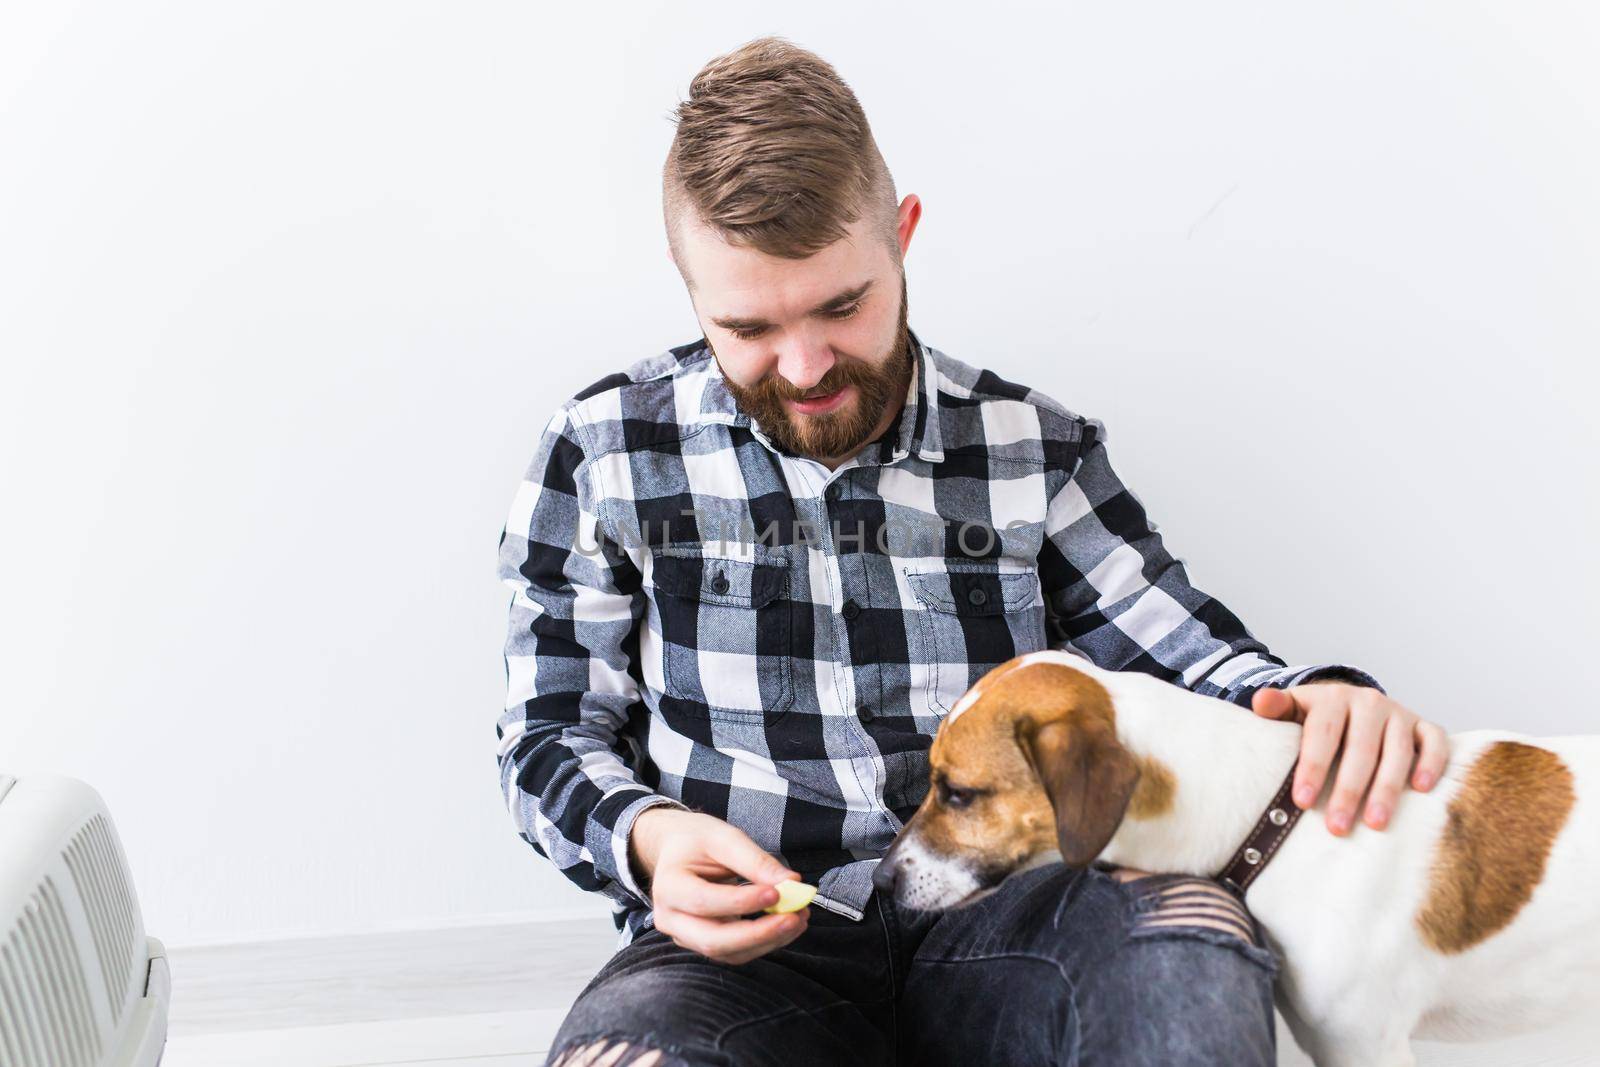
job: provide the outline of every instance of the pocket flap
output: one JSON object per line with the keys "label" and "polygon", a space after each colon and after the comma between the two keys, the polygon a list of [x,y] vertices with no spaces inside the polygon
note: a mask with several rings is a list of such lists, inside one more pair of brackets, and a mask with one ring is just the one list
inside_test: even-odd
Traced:
{"label": "pocket flap", "polygon": [[653,583],[659,589],[670,594],[708,603],[756,608],[764,606],[782,591],[786,579],[788,559],[780,556],[765,557],[754,561],[723,558],[696,552],[656,552],[653,556]]}
{"label": "pocket flap", "polygon": [[1034,603],[1038,586],[1035,570],[1001,571],[992,568],[974,569],[963,568],[937,571],[906,572],[906,577],[917,598],[928,608],[953,614],[973,616],[992,616],[1029,607]]}

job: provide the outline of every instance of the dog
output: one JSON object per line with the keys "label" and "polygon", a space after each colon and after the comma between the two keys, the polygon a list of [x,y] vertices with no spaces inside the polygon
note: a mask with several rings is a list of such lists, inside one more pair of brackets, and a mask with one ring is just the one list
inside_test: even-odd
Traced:
{"label": "dog", "polygon": [[[950,709],[931,746],[929,792],[881,861],[873,881],[900,905],[929,911],[964,906],[991,892],[1011,873],[1050,861],[1217,878],[1232,858],[1252,853],[1247,905],[1281,966],[1274,997],[1293,1035],[1320,1067],[1397,1067],[1414,1064],[1410,1040],[1480,1041],[1546,1026],[1600,1004],[1600,736],[1537,738],[1493,729],[1452,734],[1449,765],[1432,792],[1407,792],[1383,832],[1357,825],[1346,837],[1333,836],[1320,816],[1329,788],[1296,824],[1277,806],[1300,750],[1301,725],[1269,719],[1144,673],[1107,671],[1068,651],[1022,655],[989,671]],[[1274,853],[1241,847],[1269,825],[1289,828]]]}

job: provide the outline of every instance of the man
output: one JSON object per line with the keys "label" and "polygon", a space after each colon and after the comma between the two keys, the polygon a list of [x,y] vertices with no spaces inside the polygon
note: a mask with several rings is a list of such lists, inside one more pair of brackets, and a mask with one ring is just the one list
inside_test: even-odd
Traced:
{"label": "man", "polygon": [[[779,39],[763,38],[711,63],[692,82],[663,175],[668,244],[705,335],[601,380],[562,406],[548,423],[500,541],[501,576],[513,589],[506,653],[508,700],[497,730],[503,789],[522,836],[578,884],[613,901],[621,947],[574,1005],[554,1043],[552,1062],[572,1064],[1103,1063],[1269,1064],[1275,1061],[1271,990],[1276,964],[1241,905],[1162,874],[1052,864],[1014,876],[983,900],[940,916],[902,911],[872,889],[873,866],[928,790],[926,748],[948,708],[983,671],[1024,651],[1069,646],[1106,668],[1138,670],[1306,727],[1295,801],[1309,807],[1341,752],[1328,812],[1335,833],[1347,832],[1364,798],[1366,824],[1382,830],[1404,787],[1430,788],[1446,763],[1444,732],[1390,699],[1367,673],[1341,664],[1287,667],[1217,601],[1194,588],[1108,460],[1104,424],[928,347],[909,327],[903,259],[921,214],[917,196],[897,197],[858,101],[826,62]],[[815,906],[790,915],[760,915],[785,877],[816,884]]]}

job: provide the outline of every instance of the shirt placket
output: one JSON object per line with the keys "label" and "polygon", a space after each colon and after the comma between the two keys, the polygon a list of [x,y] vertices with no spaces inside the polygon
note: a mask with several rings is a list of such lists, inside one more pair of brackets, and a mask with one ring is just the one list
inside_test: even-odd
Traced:
{"label": "shirt placket", "polygon": [[779,461],[790,466],[794,476],[790,481],[808,487],[806,497],[794,501],[810,532],[808,547],[824,569],[830,601],[834,654],[830,663],[833,684],[827,693],[818,692],[822,713],[835,721],[840,729],[832,734],[848,741],[848,750],[833,757],[850,762],[850,776],[839,775],[841,789],[857,791],[855,796],[846,796],[847,804],[879,822],[882,829],[892,834],[902,825],[884,803],[885,765],[880,749],[866,727],[874,713],[861,694],[877,692],[882,681],[872,676],[879,668],[858,654],[858,642],[871,641],[862,609],[868,600],[863,566],[845,566],[836,535],[836,508],[849,489],[849,472],[861,465],[857,456],[832,471],[814,460],[782,454]]}

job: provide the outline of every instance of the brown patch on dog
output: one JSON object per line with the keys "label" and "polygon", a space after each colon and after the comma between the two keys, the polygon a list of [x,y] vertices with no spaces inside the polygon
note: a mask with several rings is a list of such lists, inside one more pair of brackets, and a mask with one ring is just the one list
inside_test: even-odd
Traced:
{"label": "brown patch on dog", "polygon": [[1173,809],[1176,786],[1176,776],[1167,765],[1154,757],[1135,755],[1135,759],[1139,772],[1139,778],[1125,815],[1134,819],[1152,819],[1166,814]]}
{"label": "brown patch on dog", "polygon": [[[929,753],[934,776],[947,775],[956,786],[1004,784],[991,795],[982,820],[945,812],[932,794],[920,813],[924,838],[936,849],[982,855],[992,862],[1010,862],[1049,844],[1052,835],[1067,865],[1086,866],[1104,849],[1129,807],[1143,768],[1116,738],[1114,709],[1106,689],[1087,675],[1062,664],[1036,663],[1023,668],[1008,660],[981,679],[982,699],[939,732]],[[1151,807],[1170,801],[1170,772],[1165,773],[1166,787],[1159,772],[1144,802]],[[995,855],[1001,848],[1018,856]]]}
{"label": "brown patch on dog", "polygon": [[1427,943],[1445,955],[1461,952],[1506,927],[1530,898],[1542,878],[1549,853],[1575,801],[1573,775],[1556,753],[1530,745],[1505,741],[1492,743],[1471,766],[1461,790],[1449,803],[1447,824],[1436,848],[1428,897],[1415,922]]}
{"label": "brown patch on dog", "polygon": [[[968,706],[980,699],[987,686],[1003,675],[1018,667],[1024,658],[1019,655],[992,668],[982,676],[971,687],[956,703],[954,707]],[[953,712],[941,722],[940,729],[953,718],[959,718],[961,714],[965,714],[964,710],[960,712]]]}

